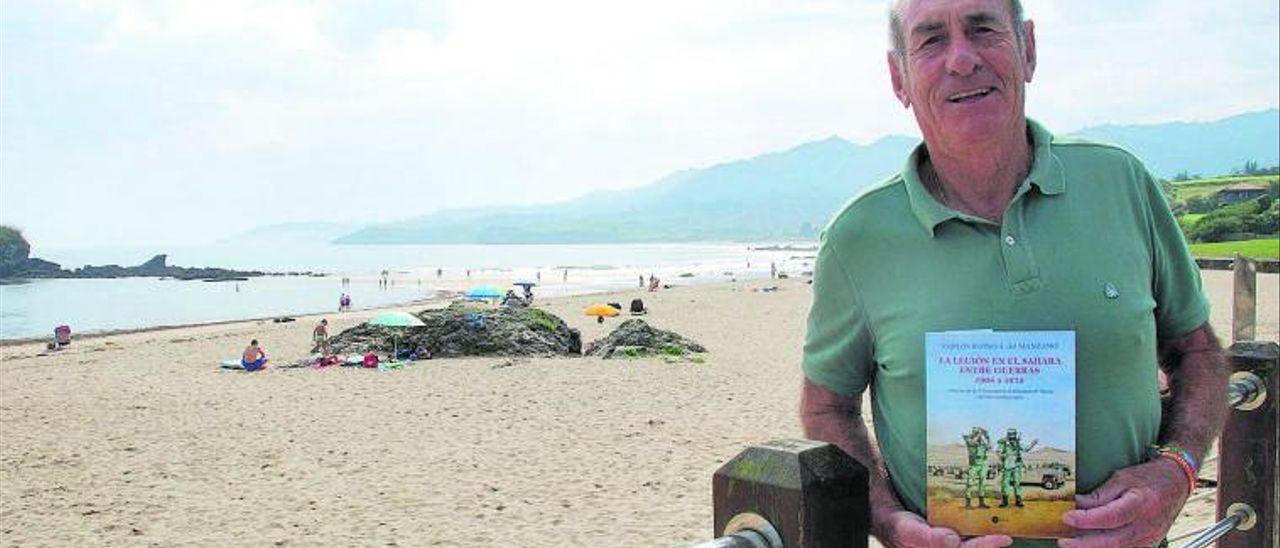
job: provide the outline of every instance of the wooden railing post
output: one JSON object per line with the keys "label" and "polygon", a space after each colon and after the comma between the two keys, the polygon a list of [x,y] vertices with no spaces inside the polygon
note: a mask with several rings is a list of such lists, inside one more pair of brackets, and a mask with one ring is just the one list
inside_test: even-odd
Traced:
{"label": "wooden railing post", "polygon": [[869,541],[869,490],[867,469],[833,444],[806,440],[779,440],[748,448],[720,468],[713,477],[714,533],[718,538],[701,547],[800,548],[867,548]]}
{"label": "wooden railing post", "polygon": [[1232,342],[1255,340],[1256,332],[1256,264],[1251,260],[1237,253],[1234,258],[1233,265],[1234,280],[1233,287],[1232,328]]}
{"label": "wooden railing post", "polygon": [[1247,530],[1233,530],[1218,540],[1220,548],[1249,548],[1267,546],[1280,546],[1280,528],[1276,524],[1277,508],[1280,504],[1280,476],[1277,472],[1277,451],[1280,446],[1280,407],[1275,400],[1280,388],[1280,346],[1273,342],[1239,342],[1232,345],[1228,353],[1234,381],[1250,374],[1256,376],[1248,381],[1259,386],[1254,400],[1243,402],[1231,410],[1219,443],[1219,481],[1217,501],[1217,514],[1219,519],[1226,517],[1233,504],[1241,503],[1249,505],[1256,514],[1257,523]]}

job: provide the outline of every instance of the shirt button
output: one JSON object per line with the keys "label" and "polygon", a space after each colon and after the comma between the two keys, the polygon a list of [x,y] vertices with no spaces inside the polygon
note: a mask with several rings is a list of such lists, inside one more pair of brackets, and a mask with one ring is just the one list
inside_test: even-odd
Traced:
{"label": "shirt button", "polygon": [[1014,246],[1016,243],[1016,239],[1012,236],[1006,236],[1005,241],[1006,244],[1010,246]]}

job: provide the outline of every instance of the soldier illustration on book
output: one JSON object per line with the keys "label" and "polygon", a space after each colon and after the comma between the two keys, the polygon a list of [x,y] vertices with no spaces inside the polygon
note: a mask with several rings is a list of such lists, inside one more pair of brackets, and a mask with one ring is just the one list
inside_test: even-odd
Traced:
{"label": "soldier illustration on book", "polygon": [[968,454],[968,467],[965,474],[965,509],[972,509],[972,495],[976,489],[979,503],[977,508],[990,508],[985,502],[985,485],[988,471],[987,456],[990,449],[990,443],[988,435],[985,429],[975,426],[969,435],[962,435]]}
{"label": "soldier illustration on book", "polygon": [[1038,444],[1038,439],[1032,441],[1026,448],[1022,447],[1018,431],[1013,428],[1009,428],[1006,436],[997,442],[998,462],[1001,474],[1001,502],[1000,507],[1007,507],[1009,502],[1009,493],[1013,493],[1015,497],[1015,506],[1024,507],[1021,484],[1024,466],[1023,454],[1029,452]]}

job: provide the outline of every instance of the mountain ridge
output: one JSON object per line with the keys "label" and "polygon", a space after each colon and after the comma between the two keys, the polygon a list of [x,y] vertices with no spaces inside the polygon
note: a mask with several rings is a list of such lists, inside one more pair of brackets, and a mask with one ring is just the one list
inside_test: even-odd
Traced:
{"label": "mountain ridge", "polygon": [[[715,240],[744,241],[813,238],[838,207],[867,187],[899,171],[907,155],[920,139],[891,134],[861,146],[835,135],[734,161],[675,171],[648,184],[628,189],[595,191],[570,200],[539,205],[446,210],[381,225],[363,227],[331,240],[338,244],[533,244],[674,242]],[[1280,110],[1273,108],[1206,122],[1173,122],[1161,124],[1096,126],[1063,135],[1117,144],[1141,158],[1156,176],[1171,177],[1177,173],[1225,173],[1251,159],[1265,166],[1280,164]]]}

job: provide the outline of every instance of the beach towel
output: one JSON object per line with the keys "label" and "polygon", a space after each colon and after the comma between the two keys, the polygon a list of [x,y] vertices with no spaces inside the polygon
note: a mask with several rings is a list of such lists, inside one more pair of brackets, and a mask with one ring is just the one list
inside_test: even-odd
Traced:
{"label": "beach towel", "polygon": [[239,359],[225,359],[220,362],[220,368],[226,369],[239,370],[243,370],[243,366],[241,364]]}
{"label": "beach towel", "polygon": [[379,371],[385,371],[399,369],[403,369],[408,362],[396,360],[389,360],[381,362],[376,366]]}

